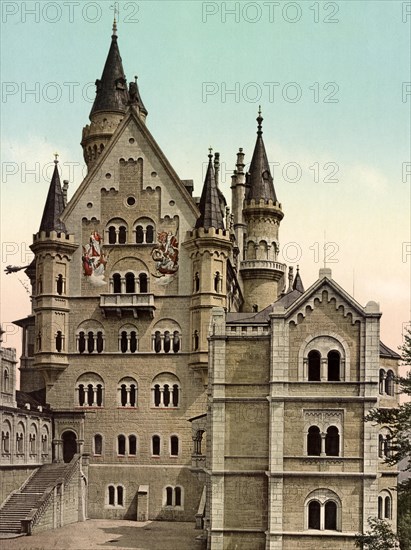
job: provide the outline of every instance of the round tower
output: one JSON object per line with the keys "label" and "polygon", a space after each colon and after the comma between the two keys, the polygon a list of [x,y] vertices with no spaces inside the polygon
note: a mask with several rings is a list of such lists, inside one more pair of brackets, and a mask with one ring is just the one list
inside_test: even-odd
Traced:
{"label": "round tower", "polygon": [[240,264],[240,271],[243,283],[244,302],[243,311],[259,311],[277,300],[283,288],[286,268],[285,264],[278,261],[279,247],[279,226],[284,215],[280,204],[277,199],[265,148],[262,136],[262,123],[263,119],[260,108],[257,119],[258,126],[256,143],[249,171],[246,176],[245,196],[242,215],[246,230],[243,245],[243,258]]}
{"label": "round tower", "polygon": [[33,237],[33,243],[30,248],[35,254],[36,275],[33,296],[33,312],[35,316],[35,344],[33,369],[24,369],[24,375],[26,379],[22,380],[22,387],[27,391],[51,387],[59,374],[68,364],[69,306],[68,296],[69,274],[69,263],[75,250],[78,246],[74,241],[74,237],[68,234],[65,224],[61,221],[60,217],[64,209],[64,202],[57,165],[57,158],[39,230]]}
{"label": "round tower", "polygon": [[191,261],[192,291],[190,309],[191,352],[190,367],[201,374],[204,384],[207,384],[208,358],[208,335],[211,309],[215,307],[226,307],[227,285],[227,262],[232,250],[232,243],[229,232],[224,227],[223,215],[221,206],[223,198],[221,192],[217,187],[213,162],[213,156],[210,149],[208,166],[199,207],[200,215],[193,230],[188,232],[186,240],[183,245],[188,251]]}

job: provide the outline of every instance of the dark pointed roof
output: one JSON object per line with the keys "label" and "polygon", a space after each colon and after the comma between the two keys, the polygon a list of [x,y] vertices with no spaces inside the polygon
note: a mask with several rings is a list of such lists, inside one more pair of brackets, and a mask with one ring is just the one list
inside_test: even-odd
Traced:
{"label": "dark pointed roof", "polygon": [[101,79],[96,81],[96,97],[90,115],[100,111],[114,111],[125,112],[129,100],[126,79],[118,46],[116,31],[116,25],[114,24],[111,44],[102,75]]}
{"label": "dark pointed roof", "polygon": [[137,80],[138,76],[135,76],[135,82],[130,82],[129,89],[129,100],[130,104],[135,104],[139,107],[140,111],[144,113],[145,115],[149,114],[143,102],[140,94],[138,85]]}
{"label": "dark pointed roof", "polygon": [[55,159],[55,166],[50,185],[40,225],[39,231],[44,231],[48,232],[52,231],[61,232],[67,232],[65,224],[59,219],[64,209],[64,200],[60,180],[58,169],[58,161]]}
{"label": "dark pointed roof", "polygon": [[296,290],[300,292],[300,293],[304,293],[304,288],[301,277],[299,273],[299,268],[297,265],[297,269],[295,278],[293,284],[293,290]]}
{"label": "dark pointed roof", "polygon": [[221,211],[218,190],[216,185],[214,168],[212,160],[213,156],[210,149],[209,162],[203,188],[199,206],[200,216],[197,220],[195,227],[208,229],[212,227],[216,229],[224,229],[224,225],[222,213]]}
{"label": "dark pointed roof", "polygon": [[380,357],[387,357],[399,360],[401,357],[398,353],[394,351],[387,346],[381,341],[380,342],[379,349],[380,353]]}
{"label": "dark pointed roof", "polygon": [[264,143],[262,136],[262,124],[263,118],[261,115],[261,108],[260,108],[257,119],[258,124],[257,139],[248,174],[247,175],[247,183],[248,189],[246,197],[246,200],[254,200],[259,201],[260,199],[276,201],[277,200],[274,188],[273,180],[270,169]]}

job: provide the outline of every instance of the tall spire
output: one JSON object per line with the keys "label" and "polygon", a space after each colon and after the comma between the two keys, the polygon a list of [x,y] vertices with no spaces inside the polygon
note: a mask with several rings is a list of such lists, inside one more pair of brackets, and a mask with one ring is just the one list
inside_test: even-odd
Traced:
{"label": "tall spire", "polygon": [[60,217],[64,209],[64,200],[60,180],[58,169],[58,155],[56,152],[54,163],[55,165],[45,205],[40,225],[39,231],[44,231],[48,232],[52,231],[61,232],[67,232],[65,225],[60,219]]}
{"label": "tall spire", "polygon": [[218,191],[215,179],[215,172],[213,164],[213,159],[212,150],[210,147],[208,156],[209,161],[199,206],[200,212],[200,216],[197,220],[195,227],[208,229],[212,227],[216,229],[224,229],[223,215],[221,211]]}
{"label": "tall spire", "polygon": [[90,116],[99,111],[110,111],[125,112],[129,98],[125,75],[119,50],[117,40],[117,23],[114,16],[112,40],[109,51],[103,71],[101,79],[96,81],[96,97],[91,111]]}
{"label": "tall spire", "polygon": [[257,135],[257,139],[248,174],[247,175],[247,185],[248,189],[246,195],[246,200],[254,200],[258,201],[263,198],[266,201],[271,199],[274,203],[277,200],[274,188],[273,181],[262,136],[262,124],[263,118],[261,114],[261,105],[259,108],[257,120],[258,126]]}

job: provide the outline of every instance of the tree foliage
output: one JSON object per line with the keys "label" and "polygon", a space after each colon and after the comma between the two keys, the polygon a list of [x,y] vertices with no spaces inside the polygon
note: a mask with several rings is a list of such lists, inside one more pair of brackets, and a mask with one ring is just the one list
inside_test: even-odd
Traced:
{"label": "tree foliage", "polygon": [[406,479],[408,480],[402,482],[398,487],[398,523],[397,528],[401,549],[404,550],[411,549],[411,478]]}
{"label": "tree foliage", "polygon": [[[390,441],[390,451],[385,458],[386,462],[391,465],[397,464],[404,459],[408,458],[408,465],[407,469],[411,469],[411,402],[408,401],[395,408],[380,408],[372,409],[366,417],[366,421],[372,421],[388,428],[391,434]],[[403,345],[400,347],[403,364],[411,368],[411,329],[407,327]],[[411,399],[411,369],[403,376],[397,376],[396,380],[399,386],[399,392]]]}
{"label": "tree foliage", "polygon": [[355,546],[362,550],[393,550],[398,547],[398,540],[387,521],[381,519],[369,518],[368,521],[370,528],[365,534],[357,534],[355,537]]}

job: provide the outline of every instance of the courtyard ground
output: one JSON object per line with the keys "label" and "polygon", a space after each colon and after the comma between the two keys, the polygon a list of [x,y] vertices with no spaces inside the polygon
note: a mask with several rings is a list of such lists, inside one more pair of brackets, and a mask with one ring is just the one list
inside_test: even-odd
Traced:
{"label": "courtyard ground", "polygon": [[186,522],[140,522],[120,520],[87,520],[87,521],[68,525],[61,528],[34,535],[15,538],[0,538],[0,550],[89,550],[106,549],[127,550],[131,549],[140,550],[203,550],[203,544],[196,539],[202,532],[194,529],[194,524]]}

